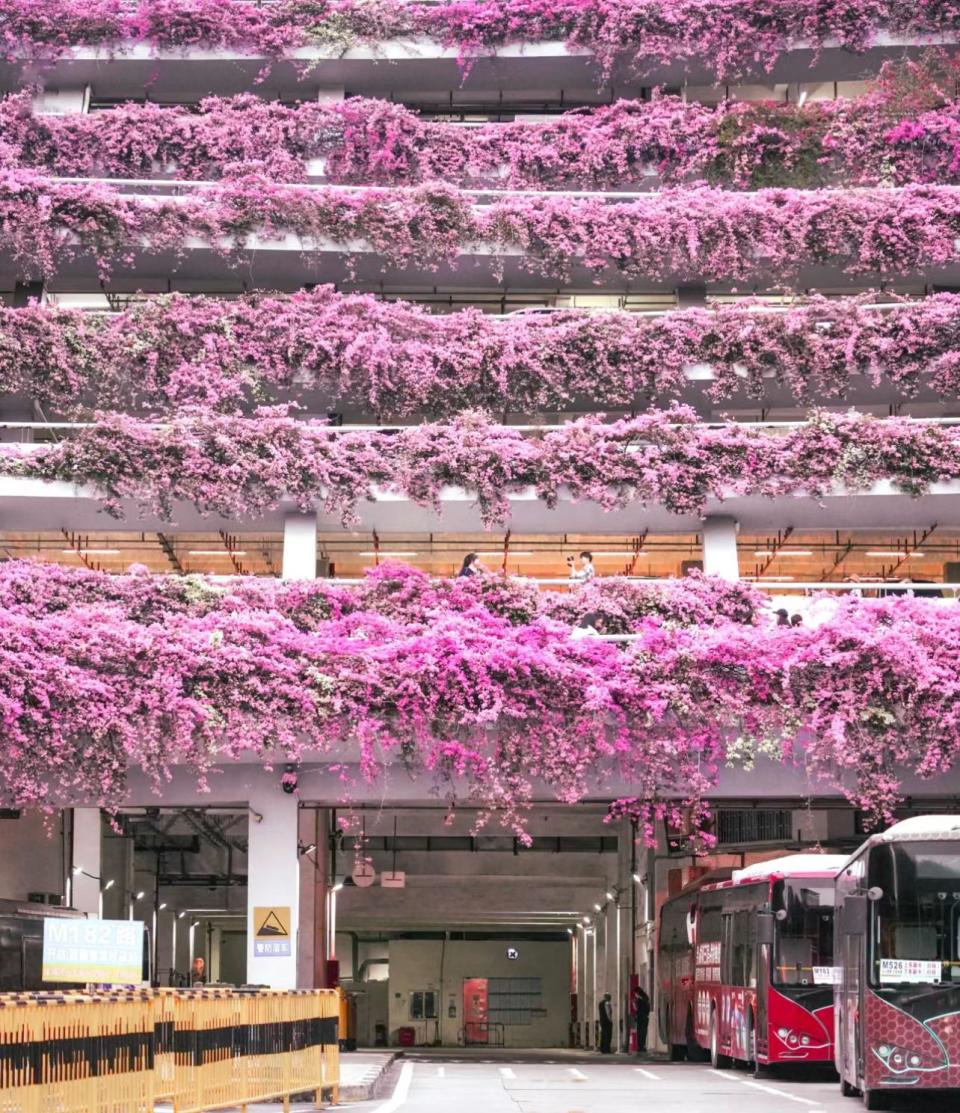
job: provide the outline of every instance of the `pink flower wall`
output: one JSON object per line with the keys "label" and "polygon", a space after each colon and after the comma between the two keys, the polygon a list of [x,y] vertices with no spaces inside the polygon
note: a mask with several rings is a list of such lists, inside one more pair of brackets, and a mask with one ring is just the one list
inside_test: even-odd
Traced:
{"label": "pink flower wall", "polygon": [[356,98],[333,104],[304,102],[294,106],[265,101],[252,94],[203,100],[197,112],[150,103],[121,105],[108,112],[61,116],[33,114],[29,94],[12,95],[0,104],[1,156],[8,164],[64,176],[142,178],[161,173],[180,179],[215,179],[234,176],[256,162],[281,181],[304,181],[308,160],[321,160],[325,179],[345,183],[400,185],[439,181],[476,188],[557,189],[648,189],[652,181],[674,186],[703,180],[731,189],[785,186],[952,184],[960,181],[960,107],[949,97],[932,107],[914,106],[891,93],[875,92],[855,100],[816,101],[802,105],[768,102],[708,106],[670,96],[573,111],[549,121],[484,124],[469,128],[425,119],[401,104]]}
{"label": "pink flower wall", "polygon": [[[960,611],[923,600],[851,601],[818,628],[777,627],[748,588],[698,581],[652,590],[599,584],[581,601],[534,596],[519,584],[433,584],[418,572],[385,566],[355,593],[322,584],[219,583],[137,575],[121,578],[20,563],[0,565],[0,699],[5,741],[0,760],[5,798],[25,807],[68,799],[114,804],[122,800],[128,763],[140,764],[162,786],[174,764],[187,763],[202,778],[211,765],[250,750],[271,761],[332,757],[349,737],[360,743],[363,777],[382,777],[384,763],[398,763],[435,786],[453,804],[467,800],[489,808],[521,832],[530,797],[544,785],[564,802],[627,782],[645,823],[675,806],[700,806],[725,761],[750,762],[763,755],[805,767],[812,790],[835,788],[879,817],[895,805],[902,771],[933,777],[956,762],[960,741],[954,708],[960,698]],[[615,603],[639,640],[625,647],[569,636],[570,606],[594,605],[598,591]]]}
{"label": "pink flower wall", "polygon": [[960,426],[940,426],[917,420],[814,413],[810,422],[780,434],[745,424],[703,425],[691,409],[679,406],[612,423],[587,417],[535,435],[493,423],[480,413],[465,413],[450,422],[371,431],[331,430],[329,425],[266,412],[255,418],[181,416],[160,427],[123,415],[107,415],[66,441],[27,449],[0,444],[0,474],[92,484],[110,512],[120,516],[122,499],[131,499],[145,510],[176,521],[177,503],[191,503],[203,513],[238,519],[251,519],[292,502],[308,511],[318,505],[348,526],[359,522],[359,507],[379,487],[441,512],[444,487],[462,487],[474,495],[485,527],[510,522],[509,494],[532,488],[551,507],[563,496],[593,502],[609,512],[632,505],[660,505],[676,515],[701,515],[709,501],[740,496],[826,495],[862,491],[881,479],[918,498],[934,483],[960,479]]}
{"label": "pink flower wall", "polygon": [[199,189],[182,198],[149,198],[121,193],[110,186],[54,180],[36,171],[0,170],[0,248],[33,277],[52,277],[66,259],[87,258],[105,279],[117,263],[130,263],[139,253],[173,255],[173,270],[192,239],[236,263],[253,238],[297,237],[308,258],[320,250],[343,251],[357,243],[388,265],[435,270],[481,242],[492,252],[496,273],[512,255],[527,272],[562,280],[578,265],[595,277],[741,282],[758,278],[786,287],[803,267],[825,264],[878,279],[913,274],[957,261],[960,232],[960,188],[916,185],[902,189],[814,190],[771,189],[742,194],[705,187],[669,190],[625,201],[551,194],[509,194],[478,206],[469,195],[438,182],[408,189],[279,186],[256,167],[256,172]]}
{"label": "pink flower wall", "polygon": [[282,58],[301,46],[317,45],[335,51],[366,43],[424,35],[456,47],[464,64],[479,52],[512,42],[564,41],[572,47],[589,50],[607,72],[621,59],[642,72],[661,60],[708,64],[723,78],[759,64],[769,68],[788,47],[799,40],[818,49],[831,42],[856,53],[870,45],[879,31],[913,35],[948,34],[957,27],[958,10],[943,0],[843,0],[826,6],[813,0],[776,4],[727,0],[449,0],[433,5],[408,4],[402,0],[284,0],[261,6],[249,0],[139,0],[134,6],[103,0],[0,0],[0,34],[9,57],[55,58],[72,44],[99,44],[115,47],[132,42],[146,42],[159,50],[192,47],[233,47]]}
{"label": "pink flower wall", "polygon": [[[451,417],[467,407],[494,413],[534,414],[577,404],[623,410],[645,399],[667,400],[700,388],[715,403],[739,396],[764,400],[772,387],[785,386],[798,402],[844,399],[856,386],[873,385],[891,397],[910,399],[924,392],[950,400],[960,397],[960,295],[938,294],[880,311],[869,308],[879,297],[800,300],[785,313],[757,312],[763,306],[747,304],[669,312],[654,318],[623,312],[564,311],[494,318],[472,309],[442,315],[409,303],[382,301],[371,295],[339,295],[327,286],[289,296],[258,293],[233,301],[177,295],[157,298],[109,316],[48,307],[0,308],[0,391],[36,397],[49,411],[81,419],[111,408],[149,417],[198,407],[240,415],[263,403],[296,401],[306,392],[319,391],[333,403],[359,406],[386,420],[415,416]],[[708,363],[715,378],[691,385],[684,369]]]}
{"label": "pink flower wall", "polygon": [[[365,778],[396,762],[433,783],[446,799],[476,801],[522,831],[525,808],[544,784],[562,801],[628,784],[648,839],[657,818],[688,805],[698,817],[725,761],[793,763],[881,819],[896,805],[903,772],[934,777],[957,762],[960,611],[924,600],[850,601],[817,628],[778,628],[750,588],[695,579],[655,590],[614,580],[558,596],[515,582],[435,583],[409,569],[383,568],[360,587],[101,576],[12,562],[0,566],[0,781],[11,804],[120,803],[130,763],[144,767],[160,787],[180,762],[204,777],[212,765],[253,749],[265,762],[336,757],[357,742]],[[683,405],[613,422],[598,416],[526,434],[504,417],[578,405],[632,410],[704,389],[714,401],[785,385],[799,402],[837,398],[871,381],[906,399],[926,392],[952,401],[960,389],[960,298],[947,294],[878,314],[856,299],[807,301],[778,316],[745,307],[669,313],[654,321],[612,312],[491,321],[473,310],[438,319],[415,307],[321,290],[289,296],[254,293],[235,303],[172,296],[107,319],[36,307],[0,310],[0,389],[92,422],[55,444],[0,445],[0,475],[90,484],[111,514],[124,503],[174,521],[184,505],[245,523],[291,503],[354,523],[376,486],[441,511],[445,486],[472,491],[486,526],[509,522],[511,494],[531,488],[548,504],[587,499],[609,511],[654,504],[695,519],[710,503],[739,496],[822,498],[887,480],[912,497],[960,476],[960,427],[814,411],[808,424],[777,433],[732,422],[708,427]],[[927,100],[880,93],[845,103],[703,107],[665,96],[547,122],[458,132],[377,100],[287,108],[248,96],[204,101],[198,114],[143,105],[96,117],[38,118],[26,92],[0,104],[0,248],[18,280],[53,279],[70,263],[104,280],[145,260],[175,273],[198,242],[220,274],[288,237],[311,266],[324,251],[348,275],[358,253],[416,276],[455,266],[483,243],[482,265],[497,278],[514,266],[560,286],[576,271],[583,282],[797,286],[809,268],[826,267],[877,284],[957,265],[960,234],[960,117],[952,93]],[[557,42],[592,55],[596,79],[704,65],[720,80],[768,67],[792,47],[863,52],[880,34],[956,36],[960,7],[942,0],[796,0],[450,0],[427,6],[391,0],[141,0],[0,0],[0,55],[40,81],[74,45],[95,45],[114,57],[140,43],[157,52],[212,48],[252,53],[268,68],[306,48],[332,56],[392,39],[428,36],[456,49],[464,76],[479,55],[506,43]],[[386,420],[436,418],[421,425],[340,432],[295,414],[310,391]],[[69,178],[160,174],[196,179],[200,187],[169,196]],[[628,647],[571,637],[570,624],[599,611],[607,629],[638,635]],[[564,195],[575,187],[648,189],[636,200]],[[709,386],[690,388],[685,369],[706,361],[716,374]],[[305,160],[320,158],[332,183],[308,189]],[[506,189],[479,199],[467,187]]]}

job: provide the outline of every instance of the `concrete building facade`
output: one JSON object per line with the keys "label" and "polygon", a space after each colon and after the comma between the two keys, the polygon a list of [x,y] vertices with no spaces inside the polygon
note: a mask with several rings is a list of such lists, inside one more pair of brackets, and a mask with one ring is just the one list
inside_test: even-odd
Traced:
{"label": "concrete building facade", "polygon": [[[468,798],[451,811],[428,776],[392,758],[377,784],[365,779],[357,749],[349,742],[338,753],[212,759],[206,786],[181,766],[158,791],[142,768],[130,768],[122,808],[108,815],[94,798],[51,798],[49,815],[16,806],[0,823],[0,897],[68,903],[89,915],[143,919],[149,930],[153,979],[165,984],[186,978],[193,958],[204,956],[210,978],[287,988],[341,982],[356,996],[359,1039],[393,1044],[411,1026],[418,1044],[469,1043],[465,986],[485,981],[486,1037],[510,1047],[596,1046],[598,1001],[612,994],[617,1044],[629,1047],[631,984],[654,985],[657,910],[664,899],[708,865],[739,865],[796,848],[852,849],[863,836],[863,815],[838,791],[810,778],[801,763],[721,769],[713,801],[715,848],[704,858],[686,835],[658,822],[655,847],[644,844],[630,821],[607,813],[611,796],[631,796],[632,783],[599,787],[578,804],[558,803],[544,786],[527,817],[530,845]],[[348,529],[319,496],[310,508],[291,490],[256,512],[229,514],[175,498],[170,521],[126,492],[113,501],[123,519],[107,519],[97,475],[41,477],[0,473],[0,550],[4,558],[128,576],[132,564],[158,575],[331,581],[347,588],[388,559],[449,579],[467,551],[545,591],[569,588],[567,559],[590,550],[599,576],[668,585],[693,571],[758,587],[769,617],[780,607],[814,627],[825,604],[817,592],[914,595],[920,582],[939,597],[929,605],[953,609],[960,584],[960,477],[935,476],[919,498],[891,479],[832,485],[816,499],[801,492],[709,491],[700,512],[637,498],[610,509],[561,485],[552,503],[533,487],[509,490],[510,526],[491,528],[467,483],[447,482],[432,507],[386,485],[371,485]],[[596,51],[559,41],[525,41],[483,50],[465,70],[454,46],[423,38],[354,43],[343,50],[302,44],[280,59],[241,46],[73,43],[36,66],[14,56],[0,62],[0,91],[24,99],[24,113],[66,145],[54,122],[122,112],[192,115],[206,97],[246,97],[278,108],[386,101],[453,135],[496,126],[542,128],[628,100],[640,115],[661,97],[675,98],[676,110],[853,104],[873,91],[883,66],[924,59],[928,39],[882,30],[856,53],[835,42],[786,44],[767,71],[758,63],[730,77],[711,63],[621,57],[606,67]],[[383,308],[403,302],[446,318],[474,313],[501,323],[612,316],[660,320],[684,310],[784,315],[818,297],[833,311],[881,315],[960,288],[960,253],[903,269],[847,268],[832,254],[804,259],[790,276],[762,267],[748,278],[688,271],[645,275],[592,266],[582,251],[560,277],[539,272],[522,249],[471,241],[421,266],[413,250],[404,265],[369,239],[279,226],[255,196],[247,235],[214,246],[194,229],[176,245],[143,238],[125,245],[106,275],[93,251],[75,250],[66,224],[54,267],[0,244],[0,299],[10,312],[123,316],[171,295],[232,303],[269,295],[285,299],[330,284],[332,297],[367,294]],[[954,428],[957,400],[923,375],[906,395],[893,375],[857,374],[845,394],[816,383],[799,399],[773,366],[756,389],[713,395],[719,369],[700,363],[682,367],[683,389],[672,392],[706,429],[736,423],[780,437],[810,420],[806,405]],[[213,186],[206,176],[156,158],[149,173],[71,173],[58,162],[43,168],[50,190],[80,180],[144,208],[191,204]],[[510,192],[526,203],[559,197],[615,206],[673,188],[651,161],[646,175],[592,190],[578,177],[507,190],[507,166],[478,182],[448,181],[479,212]],[[0,439],[37,455],[101,420],[13,384],[0,395]],[[294,383],[262,400],[301,405],[298,416],[347,433],[414,427],[434,415],[412,403],[399,419],[357,396]],[[664,399],[642,394],[615,406],[572,392],[560,403],[504,403],[500,424],[536,435],[600,413],[625,421]],[[381,187],[379,179],[341,181],[329,162],[295,153],[285,187],[320,193]],[[960,782],[952,771],[927,781],[904,776],[906,810],[956,809]],[[281,954],[257,950],[259,918],[272,908],[289,916],[291,946]],[[175,392],[160,426],[180,418]],[[295,791],[282,781],[288,764],[295,767]],[[144,407],[127,397],[129,414],[142,418]],[[893,196],[910,185],[883,183]]]}

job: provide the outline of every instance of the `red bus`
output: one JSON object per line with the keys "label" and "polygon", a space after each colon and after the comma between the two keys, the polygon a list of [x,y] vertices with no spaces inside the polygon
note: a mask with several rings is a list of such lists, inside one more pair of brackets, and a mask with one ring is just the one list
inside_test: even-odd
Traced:
{"label": "red bus", "polygon": [[871,838],[846,862],[837,877],[836,943],[838,974],[836,1009],[836,1062],[844,1095],[862,1094],[867,1109],[884,1109],[893,1092],[960,1089],[960,816],[926,816],[906,820]]}
{"label": "red bus", "polygon": [[833,910],[835,873],[848,860],[842,855],[797,854],[768,861],[734,872],[730,879],[691,886],[662,905],[658,946],[658,1018],[661,1036],[675,1059],[711,1060],[715,1068],[729,1068],[735,1060],[766,1067],[789,1063],[825,1063],[833,1060]]}

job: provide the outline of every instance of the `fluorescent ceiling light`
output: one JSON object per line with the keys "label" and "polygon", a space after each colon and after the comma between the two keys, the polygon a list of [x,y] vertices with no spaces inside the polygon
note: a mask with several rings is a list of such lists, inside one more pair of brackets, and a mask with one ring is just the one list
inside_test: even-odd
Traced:
{"label": "fluorescent ceiling light", "polygon": [[779,550],[755,550],[754,555],[758,557],[803,556],[813,556],[812,550],[802,549],[781,549]]}
{"label": "fluorescent ceiling light", "polygon": [[[508,559],[514,557],[531,557],[535,555],[532,551],[510,550],[507,554]],[[495,551],[477,551],[477,555],[481,557],[502,557],[505,555],[503,549]],[[548,556],[553,554],[545,553],[540,555]]]}
{"label": "fluorescent ceiling light", "polygon": [[865,552],[866,557],[879,558],[912,559],[910,558],[924,557],[924,553],[915,551],[910,553],[905,553],[901,551],[890,551],[874,550]]}
{"label": "fluorescent ceiling light", "polygon": [[212,549],[204,549],[202,550],[189,550],[187,555],[194,556],[213,556],[217,557],[240,556],[246,556],[248,551],[242,550]]}
{"label": "fluorescent ceiling light", "polygon": [[394,551],[383,550],[379,551],[361,551],[358,555],[362,557],[411,557],[419,555],[417,551],[402,551],[398,550]]}
{"label": "fluorescent ceiling light", "polygon": [[619,550],[617,551],[597,551],[592,554],[596,557],[610,557],[631,558],[635,556],[648,556],[646,550]]}
{"label": "fluorescent ceiling light", "polygon": [[772,581],[788,581],[793,580],[797,577],[790,575],[768,575],[763,578]]}
{"label": "fluorescent ceiling light", "polygon": [[119,555],[122,550],[114,548],[71,548],[62,550],[63,555],[75,555],[79,556],[94,555]]}

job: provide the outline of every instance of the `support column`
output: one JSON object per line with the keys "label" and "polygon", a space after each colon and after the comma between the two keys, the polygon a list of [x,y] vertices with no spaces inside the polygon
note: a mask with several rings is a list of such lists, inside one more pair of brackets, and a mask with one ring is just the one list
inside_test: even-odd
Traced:
{"label": "support column", "polygon": [[306,514],[292,511],[285,516],[284,525],[282,564],[282,580],[316,579],[317,517],[316,512]]}
{"label": "support column", "polygon": [[305,809],[300,812],[299,840],[304,852],[300,854],[300,901],[297,979],[299,988],[324,988],[327,984],[326,950],[327,934],[328,867],[329,863],[328,843],[329,809]]}
{"label": "support column", "polygon": [[705,574],[733,581],[740,579],[737,549],[737,536],[740,524],[733,517],[725,516],[709,516],[704,520],[702,532],[703,540],[703,562]]}
{"label": "support column", "polygon": [[575,937],[577,942],[578,952],[577,974],[578,978],[578,1023],[577,1046],[583,1048],[587,1046],[588,1018],[588,951],[586,927],[582,924],[578,924]]}
{"label": "support column", "polygon": [[88,113],[91,94],[91,89],[89,85],[80,88],[54,89],[44,89],[33,97],[33,111],[35,115],[75,115]]}
{"label": "support column", "polygon": [[[247,982],[279,989],[291,989],[297,987],[297,937],[298,933],[300,872],[298,844],[299,803],[296,795],[281,792],[278,773],[275,778],[268,778],[261,791],[251,794],[248,832],[247,941]],[[289,934],[268,936],[259,940],[279,950],[257,954],[256,934],[261,925],[255,918],[256,908],[289,909]]]}
{"label": "support column", "polygon": [[71,844],[71,875],[68,881],[71,907],[94,917],[99,916],[101,876],[101,817],[99,808],[74,808],[72,813]]}

